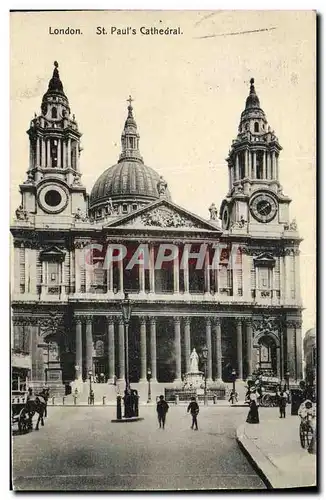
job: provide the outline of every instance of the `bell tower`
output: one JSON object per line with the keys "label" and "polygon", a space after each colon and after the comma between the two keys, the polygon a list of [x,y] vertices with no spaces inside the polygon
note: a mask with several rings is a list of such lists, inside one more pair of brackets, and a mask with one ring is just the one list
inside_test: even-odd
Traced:
{"label": "bell tower", "polygon": [[226,197],[221,204],[220,214],[223,230],[229,230],[236,228],[244,229],[248,232],[265,232],[267,227],[274,230],[278,233],[283,230],[283,226],[289,222],[288,206],[291,201],[288,197],[284,195],[279,180],[279,159],[282,148],[274,132],[268,124],[266,116],[260,105],[260,101],[255,89],[253,77],[251,78],[249,95],[246,100],[245,108],[241,115],[237,138],[232,143],[227,160],[229,175],[229,189]]}
{"label": "bell tower", "polygon": [[27,133],[29,137],[29,167],[27,173],[27,178],[20,188],[22,196],[22,203],[20,210],[30,219],[34,216],[39,220],[44,218],[48,222],[50,216],[57,214],[64,218],[70,219],[79,209],[85,213],[87,209],[86,200],[86,189],[80,182],[81,175],[79,165],[79,159],[81,151],[80,141],[81,135],[74,114],[72,117],[68,99],[65,94],[58,70],[58,64],[55,60],[53,74],[49,82],[47,90],[42,99],[40,116],[35,113]]}

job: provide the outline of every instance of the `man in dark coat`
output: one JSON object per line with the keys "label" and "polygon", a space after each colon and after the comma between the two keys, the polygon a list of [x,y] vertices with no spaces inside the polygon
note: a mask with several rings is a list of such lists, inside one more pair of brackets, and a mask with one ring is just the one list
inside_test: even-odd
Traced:
{"label": "man in dark coat", "polygon": [[282,390],[279,395],[279,404],[280,418],[285,418],[286,416],[287,394],[286,396]]}
{"label": "man in dark coat", "polygon": [[193,397],[192,396],[191,401],[188,406],[187,412],[189,413],[190,411],[192,418],[192,422],[191,429],[194,429],[194,425],[195,426],[195,430],[198,430],[197,416],[199,413],[199,407],[195,397]]}
{"label": "man in dark coat", "polygon": [[165,425],[166,415],[168,411],[169,407],[168,403],[164,400],[164,396],[162,395],[160,395],[159,400],[157,403],[157,412],[159,424],[160,429],[161,427],[165,428]]}

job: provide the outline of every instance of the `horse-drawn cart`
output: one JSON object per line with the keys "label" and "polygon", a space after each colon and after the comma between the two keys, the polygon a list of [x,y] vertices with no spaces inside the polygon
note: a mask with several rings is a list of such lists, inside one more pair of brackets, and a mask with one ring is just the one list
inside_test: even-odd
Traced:
{"label": "horse-drawn cart", "polygon": [[19,391],[13,391],[11,404],[12,410],[12,427],[17,425],[19,432],[26,432],[30,427],[30,421],[28,412],[26,410],[27,397],[28,393]]}

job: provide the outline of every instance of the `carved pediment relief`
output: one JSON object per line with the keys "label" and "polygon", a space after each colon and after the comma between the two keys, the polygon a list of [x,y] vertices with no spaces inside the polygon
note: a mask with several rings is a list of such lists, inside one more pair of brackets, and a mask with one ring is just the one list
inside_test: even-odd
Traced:
{"label": "carved pediment relief", "polygon": [[211,230],[220,231],[220,229],[214,224],[184,210],[164,200],[163,202],[156,203],[150,207],[146,207],[141,210],[127,216],[119,220],[115,220],[110,226],[115,227],[121,227],[146,228],[178,229],[205,230]]}

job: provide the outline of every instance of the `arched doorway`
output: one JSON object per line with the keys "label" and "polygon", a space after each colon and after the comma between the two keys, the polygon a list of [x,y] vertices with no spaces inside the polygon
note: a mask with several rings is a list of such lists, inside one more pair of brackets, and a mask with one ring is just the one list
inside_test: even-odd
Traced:
{"label": "arched doorway", "polygon": [[253,356],[253,365],[255,369],[269,376],[280,377],[281,372],[280,361],[280,345],[278,337],[273,333],[260,333],[254,338],[253,347],[254,351]]}

